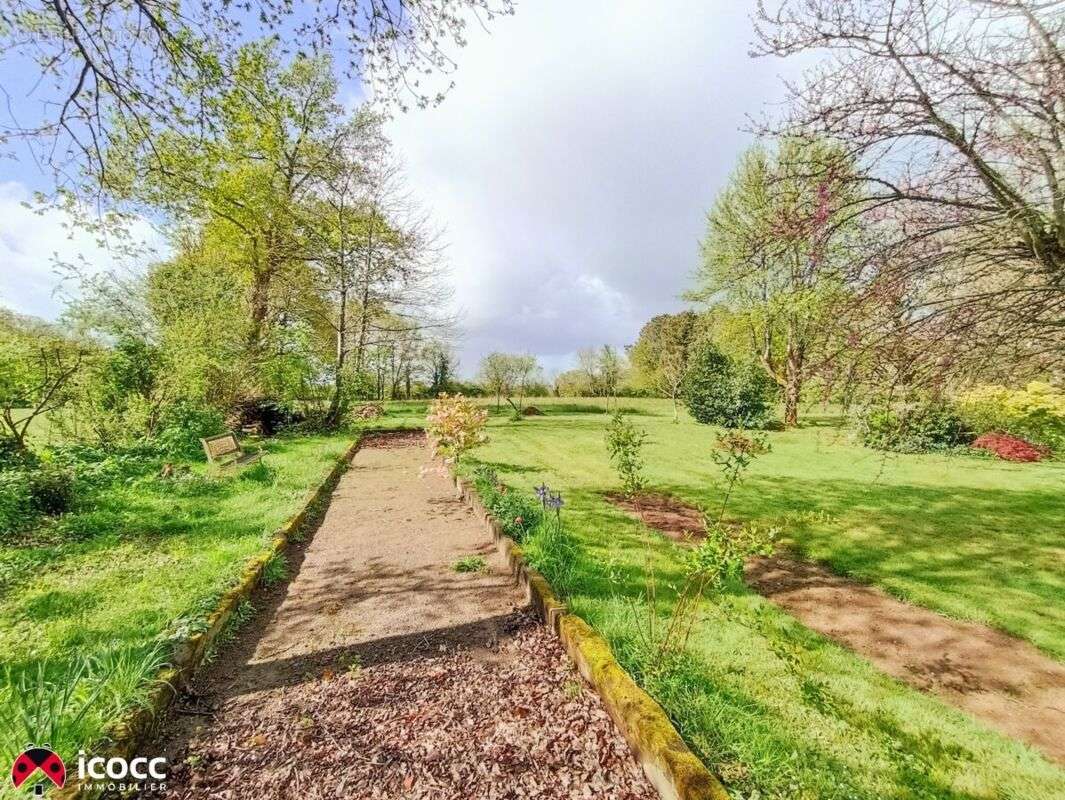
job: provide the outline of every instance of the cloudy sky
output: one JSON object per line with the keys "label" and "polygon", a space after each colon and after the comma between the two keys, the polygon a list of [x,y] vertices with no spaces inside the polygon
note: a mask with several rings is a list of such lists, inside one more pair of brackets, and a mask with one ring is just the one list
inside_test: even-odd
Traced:
{"label": "cloudy sky", "polygon": [[[706,211],[751,137],[742,131],[748,114],[757,115],[782,96],[782,77],[795,69],[790,63],[748,57],[753,34],[748,15],[753,5],[735,0],[683,0],[632,2],[613,0],[525,0],[513,17],[500,19],[487,31],[471,28],[468,46],[457,52],[456,85],[439,108],[399,115],[390,125],[411,186],[442,227],[463,322],[459,348],[462,372],[472,374],[481,356],[495,349],[538,354],[549,373],[568,366],[576,349],[603,344],[628,345],[649,316],[683,306],[678,296],[688,287]],[[35,216],[19,205],[42,180],[31,163],[0,161],[0,302],[24,312],[54,317],[60,302],[51,294],[53,252],[66,260],[77,254],[102,268],[113,259],[87,235],[68,239],[57,214]]]}

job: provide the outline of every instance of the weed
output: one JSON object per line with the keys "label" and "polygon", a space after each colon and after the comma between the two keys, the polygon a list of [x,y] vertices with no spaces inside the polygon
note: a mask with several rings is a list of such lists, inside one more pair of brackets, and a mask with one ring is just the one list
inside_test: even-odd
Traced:
{"label": "weed", "polygon": [[239,630],[255,614],[255,607],[246,599],[240,601],[204,655],[203,660],[204,665],[213,663],[221,649],[232,642]]}
{"label": "weed", "polygon": [[452,567],[455,572],[462,573],[483,573],[488,571],[488,565],[484,558],[480,556],[467,556],[455,562]]}
{"label": "weed", "polygon": [[286,556],[282,553],[273,553],[264,564],[261,575],[262,583],[266,586],[271,586],[284,581],[288,579],[289,571],[288,562]]}
{"label": "weed", "polygon": [[581,697],[583,690],[582,684],[576,680],[568,680],[563,686],[564,695],[569,699],[573,700]]}

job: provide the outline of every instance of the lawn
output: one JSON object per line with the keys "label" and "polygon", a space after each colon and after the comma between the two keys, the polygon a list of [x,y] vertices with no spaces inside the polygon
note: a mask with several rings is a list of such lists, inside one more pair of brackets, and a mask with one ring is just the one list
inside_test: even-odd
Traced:
{"label": "lawn", "polygon": [[[628,598],[640,596],[648,557],[655,564],[662,597],[670,602],[669,584],[679,582],[683,550],[648,531],[605,501],[600,492],[617,487],[603,444],[607,415],[591,401],[536,401],[548,416],[509,423],[504,415],[493,415],[489,445],[475,451],[474,458],[491,464],[505,481],[526,491],[542,480],[565,493],[567,522],[584,545],[579,577],[570,605],[610,639],[622,660],[668,710],[692,746],[725,779],[737,798],[1018,798],[1048,800],[1065,796],[1065,772],[1023,745],[996,734],[968,716],[877,672],[869,663],[813,633],[757,595],[739,588],[708,604],[682,669],[665,677],[644,674]],[[773,451],[759,459],[730,505],[729,516],[782,525],[789,544],[804,555],[942,613],[993,625],[1030,641],[1056,659],[1065,660],[1065,571],[1062,567],[1065,463],[1015,465],[968,455],[885,455],[854,445],[831,417],[810,417],[800,430],[768,434]],[[720,503],[720,480],[709,456],[715,431],[686,419],[673,425],[668,402],[622,400],[638,424],[650,431],[646,468],[653,487],[708,507]]]}
{"label": "lawn", "polygon": [[[298,507],[306,492],[326,475],[350,441],[350,436],[314,437],[268,440],[263,464],[218,479],[207,475],[205,465],[196,465],[182,479],[162,480],[148,474],[99,491],[90,506],[62,519],[61,535],[41,534],[33,544],[0,544],[0,646],[4,672],[0,677],[0,712],[11,713],[27,702],[17,689],[44,692],[52,685],[66,685],[79,667],[103,679],[104,689],[80,723],[72,723],[88,688],[79,688],[67,707],[56,712],[65,720],[59,741],[49,742],[65,756],[97,736],[107,716],[137,696],[136,678],[166,650],[159,641],[199,625],[219,594],[238,576],[246,560],[264,547],[270,536]],[[6,732],[4,750],[25,745]]]}

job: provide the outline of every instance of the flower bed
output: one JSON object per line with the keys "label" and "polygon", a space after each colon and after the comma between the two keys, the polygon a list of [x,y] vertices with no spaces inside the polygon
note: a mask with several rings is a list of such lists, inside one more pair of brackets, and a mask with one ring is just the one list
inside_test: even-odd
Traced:
{"label": "flower bed", "polygon": [[1005,460],[1020,462],[1036,462],[1048,457],[1050,452],[1047,448],[1038,446],[1017,437],[1001,433],[985,433],[976,439],[971,446],[974,448],[986,450]]}

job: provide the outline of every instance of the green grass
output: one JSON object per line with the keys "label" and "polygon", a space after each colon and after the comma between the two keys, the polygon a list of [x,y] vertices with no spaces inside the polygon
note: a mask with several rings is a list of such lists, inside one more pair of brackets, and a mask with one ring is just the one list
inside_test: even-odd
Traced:
{"label": "green grass", "polygon": [[[247,559],[262,549],[270,536],[299,506],[308,489],[325,477],[351,438],[312,436],[268,441],[263,464],[232,475],[209,477],[201,464],[182,480],[162,481],[149,476],[101,490],[92,505],[63,520],[64,537],[24,546],[0,545],[0,651],[6,678],[0,675],[0,714],[20,702],[10,691],[12,685],[43,672],[45,679],[61,686],[82,659],[133,659],[151,651],[160,639],[198,628],[217,597],[238,577]],[[108,706],[90,711],[78,725],[64,733],[66,740],[50,742],[65,756],[97,736],[108,714],[124,703],[119,691]],[[23,746],[5,735],[4,750]],[[277,561],[272,570],[283,578],[284,561]]]}
{"label": "green grass", "polygon": [[[1023,745],[999,735],[968,716],[879,673],[865,661],[812,632],[762,598],[740,587],[706,606],[682,669],[666,677],[645,674],[629,599],[640,596],[648,557],[654,565],[665,605],[681,576],[681,551],[608,504],[600,493],[617,487],[604,444],[607,415],[587,412],[594,402],[535,400],[548,416],[512,423],[493,416],[489,443],[472,456],[493,466],[502,480],[528,491],[541,480],[565,493],[567,526],[584,545],[570,605],[610,640],[624,663],[668,710],[694,749],[723,776],[737,798],[1011,798],[1037,800],[1065,797],[1065,772]],[[1015,465],[969,455],[885,455],[854,445],[832,418],[812,418],[799,430],[768,434],[772,451],[759,459],[729,507],[729,516],[783,525],[790,544],[807,556],[943,613],[990,624],[1029,640],[1056,659],[1065,660],[1065,576],[1061,524],[1065,516],[1065,463]],[[715,432],[686,418],[673,425],[668,402],[622,399],[652,436],[646,452],[650,484],[698,505],[714,506],[721,501],[720,477],[709,456]]]}

